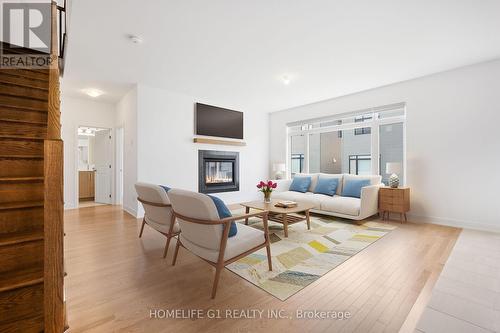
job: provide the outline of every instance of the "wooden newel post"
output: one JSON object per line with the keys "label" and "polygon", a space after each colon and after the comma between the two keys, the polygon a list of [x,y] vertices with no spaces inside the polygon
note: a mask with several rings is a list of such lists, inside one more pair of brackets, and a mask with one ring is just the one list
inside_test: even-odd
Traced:
{"label": "wooden newel post", "polygon": [[64,263],[63,240],[64,234],[63,203],[63,141],[61,140],[59,74],[57,30],[57,4],[52,1],[51,14],[51,58],[52,62],[49,69],[49,82],[48,105],[47,136],[44,142],[44,329],[45,333],[61,333],[65,330],[64,315],[64,291],[63,287],[64,273]]}
{"label": "wooden newel post", "polygon": [[64,276],[63,257],[63,237],[64,233],[63,218],[63,144],[61,140],[45,140],[44,145],[44,243],[44,307],[45,333],[59,333],[63,332],[64,324],[64,306],[63,283]]}

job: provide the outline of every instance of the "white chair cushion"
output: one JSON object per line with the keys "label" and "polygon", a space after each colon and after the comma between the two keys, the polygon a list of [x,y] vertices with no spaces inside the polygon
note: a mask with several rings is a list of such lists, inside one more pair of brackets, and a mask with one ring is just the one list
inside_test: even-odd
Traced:
{"label": "white chair cushion", "polygon": [[[149,226],[160,232],[164,233],[168,233],[170,226],[170,224],[168,225],[156,223],[156,222],[150,219],[146,216],[145,217],[146,221]],[[180,227],[178,223],[176,221],[173,228],[173,232],[176,233],[180,231]]]}
{"label": "white chair cushion", "polygon": [[[228,238],[228,239],[224,255],[224,261],[231,259],[265,242],[264,232],[260,230],[238,223],[238,232],[235,236]],[[219,251],[200,246],[190,241],[181,233],[180,235],[181,243],[189,250],[198,256],[212,262],[218,262]],[[222,226],[218,224],[218,226],[222,231]]]}
{"label": "white chair cushion", "polygon": [[[168,194],[174,211],[178,214],[195,219],[204,220],[215,221],[219,220],[217,209],[212,199],[206,195],[194,192],[177,189],[171,189]],[[220,244],[220,240],[222,236],[222,225],[206,225],[183,221],[182,219],[177,218],[184,238],[201,247],[213,250],[218,251]]]}
{"label": "white chair cushion", "polygon": [[361,204],[361,200],[359,198],[345,197],[335,195],[326,200],[321,200],[321,210],[326,211],[338,213],[347,215],[358,216],[360,211]]}
{"label": "white chair cushion", "polygon": [[283,192],[279,192],[272,195],[272,198],[276,200],[289,200],[299,202],[303,202],[310,203],[314,205],[314,208],[318,209],[320,208],[321,198],[314,194],[310,192],[303,193],[294,191],[287,191]]}
{"label": "white chair cushion", "polygon": [[170,201],[167,195],[167,193],[163,188],[158,185],[147,183],[139,182],[135,184],[135,188],[137,193],[140,198],[146,201],[158,203],[170,204]]}
{"label": "white chair cushion", "polygon": [[[142,203],[145,213],[145,217],[148,224],[150,226],[156,230],[166,234],[169,229],[172,217],[172,209],[170,206],[166,207],[160,207]],[[135,184],[135,188],[139,198],[149,202],[161,204],[170,204],[170,201],[165,190],[158,185],[140,182]],[[180,229],[178,225],[174,227],[174,231],[178,232]]]}

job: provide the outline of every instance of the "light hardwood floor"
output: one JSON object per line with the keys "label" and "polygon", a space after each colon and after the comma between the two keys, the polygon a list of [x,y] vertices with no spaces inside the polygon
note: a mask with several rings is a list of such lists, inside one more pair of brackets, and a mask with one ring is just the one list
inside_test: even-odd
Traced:
{"label": "light hardwood floor", "polygon": [[[167,260],[162,258],[165,237],[146,226],[142,239],[138,238],[140,222],[121,210],[121,206],[99,206],[65,211],[65,258],[67,275],[65,283],[70,332],[308,332],[398,332],[403,325],[403,331],[413,331],[432,288],[459,234],[460,229],[429,224],[413,223],[401,224],[393,222],[398,228],[290,298],[284,303],[227,270],[222,274],[216,299],[211,301],[210,294],[213,278],[213,268],[184,249],[180,250],[176,266],[170,266],[175,240],[171,244]],[[296,310],[350,311],[350,320],[293,319],[150,319],[150,309],[222,309],[244,309],[284,310],[294,318]]]}

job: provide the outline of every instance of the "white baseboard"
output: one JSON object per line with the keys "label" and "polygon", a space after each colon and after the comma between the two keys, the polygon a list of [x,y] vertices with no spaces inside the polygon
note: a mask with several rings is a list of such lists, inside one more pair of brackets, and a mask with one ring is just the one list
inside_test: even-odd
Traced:
{"label": "white baseboard", "polygon": [[471,229],[492,232],[496,232],[500,233],[500,224],[496,225],[480,223],[474,223],[470,221],[461,220],[446,218],[427,216],[408,214],[408,220],[412,222],[421,223],[429,223],[447,226],[460,228],[467,229]]}
{"label": "white baseboard", "polygon": [[65,205],[64,208],[64,210],[69,210],[79,208],[73,205]]}
{"label": "white baseboard", "polygon": [[127,207],[123,205],[122,207],[124,211],[131,215],[135,218],[138,218],[137,213],[138,212],[134,209],[129,207]]}

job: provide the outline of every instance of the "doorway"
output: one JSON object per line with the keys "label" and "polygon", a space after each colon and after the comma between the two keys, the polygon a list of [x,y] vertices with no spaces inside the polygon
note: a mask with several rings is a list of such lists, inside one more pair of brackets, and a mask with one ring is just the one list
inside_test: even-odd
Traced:
{"label": "doorway", "polygon": [[79,207],[85,207],[112,204],[112,160],[113,154],[111,134],[111,129],[83,126],[79,126],[78,131],[78,203]]}

